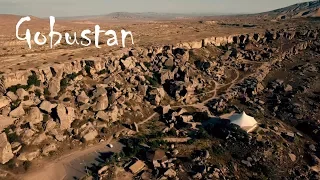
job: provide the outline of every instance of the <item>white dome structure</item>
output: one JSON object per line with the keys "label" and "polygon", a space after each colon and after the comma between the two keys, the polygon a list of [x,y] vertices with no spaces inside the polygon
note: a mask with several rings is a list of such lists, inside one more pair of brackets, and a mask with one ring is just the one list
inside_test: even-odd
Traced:
{"label": "white dome structure", "polygon": [[239,126],[243,129],[248,132],[248,133],[253,131],[257,126],[258,124],[256,120],[253,117],[249,116],[244,112],[240,114],[238,114],[236,113],[230,116],[229,119],[231,124],[235,124]]}

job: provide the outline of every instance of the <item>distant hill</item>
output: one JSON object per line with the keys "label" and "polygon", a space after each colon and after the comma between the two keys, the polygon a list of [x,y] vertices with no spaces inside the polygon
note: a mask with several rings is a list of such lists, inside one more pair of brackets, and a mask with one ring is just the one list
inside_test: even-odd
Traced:
{"label": "distant hill", "polygon": [[105,17],[113,19],[172,19],[186,17],[191,17],[191,15],[178,14],[168,13],[158,13],[152,12],[138,13],[120,12],[116,12],[108,14]]}
{"label": "distant hill", "polygon": [[270,17],[278,19],[289,19],[293,18],[312,17],[320,17],[320,0],[316,0],[318,1],[313,1],[295,4],[287,7],[282,8],[267,12],[257,14],[260,16],[269,17]]}
{"label": "distant hill", "polygon": [[82,19],[93,20],[93,19],[97,20],[101,19],[106,20],[165,20],[184,19],[189,19],[203,17],[209,16],[213,16],[215,14],[186,14],[170,13],[166,13],[146,12],[136,13],[128,12],[114,12],[109,14],[103,15],[84,16],[72,17],[60,17],[60,19],[69,19],[73,20]]}

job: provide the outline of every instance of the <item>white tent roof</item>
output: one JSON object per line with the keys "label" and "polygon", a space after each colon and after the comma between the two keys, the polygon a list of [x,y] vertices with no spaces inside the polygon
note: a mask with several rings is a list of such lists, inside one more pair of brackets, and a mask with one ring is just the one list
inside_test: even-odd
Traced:
{"label": "white tent roof", "polygon": [[251,132],[257,125],[257,122],[253,117],[249,116],[244,112],[240,114],[234,114],[229,117],[230,123],[235,124],[239,126],[243,129],[247,131],[247,132]]}

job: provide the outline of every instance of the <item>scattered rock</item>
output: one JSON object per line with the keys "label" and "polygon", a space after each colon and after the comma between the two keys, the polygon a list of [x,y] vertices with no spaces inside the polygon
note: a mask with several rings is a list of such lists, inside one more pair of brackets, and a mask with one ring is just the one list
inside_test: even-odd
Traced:
{"label": "scattered rock", "polygon": [[75,117],[75,111],[72,107],[68,107],[66,108],[63,104],[59,104],[57,107],[57,114],[60,121],[60,129],[63,130],[67,129],[71,127],[71,123],[74,121]]}
{"label": "scattered rock", "polygon": [[100,96],[97,100],[97,103],[96,104],[93,108],[94,111],[102,111],[108,108],[109,104],[108,103],[108,96],[104,95]]}
{"label": "scattered rock", "polygon": [[84,104],[88,103],[90,99],[84,91],[83,91],[80,93],[81,94],[77,96],[77,101]]}
{"label": "scattered rock", "polygon": [[31,161],[38,157],[40,154],[40,150],[38,149],[36,150],[30,151],[21,153],[17,158],[18,160],[23,161]]}
{"label": "scattered rock", "polygon": [[21,103],[16,109],[12,110],[9,114],[10,117],[18,118],[23,116],[24,114],[25,116],[25,112]]}
{"label": "scattered rock", "polygon": [[51,113],[53,108],[54,108],[58,105],[54,104],[53,104],[48,101],[43,101],[40,105],[40,109],[47,112],[47,113]]}
{"label": "scattered rock", "polygon": [[289,157],[293,163],[294,162],[296,161],[296,156],[294,154],[290,153],[289,156]]}
{"label": "scattered rock", "polygon": [[14,157],[14,155],[12,151],[10,143],[8,141],[7,137],[5,133],[1,133],[0,136],[0,162],[1,164],[5,164],[9,161]]}
{"label": "scattered rock", "polygon": [[49,153],[54,152],[57,150],[57,147],[55,143],[51,143],[53,144],[50,144],[42,148],[42,154],[46,156],[50,155],[49,154]]}
{"label": "scattered rock", "polygon": [[176,177],[177,174],[176,171],[173,170],[173,169],[169,169],[163,174],[166,176],[172,178]]}
{"label": "scattered rock", "polygon": [[39,123],[43,121],[43,116],[38,107],[31,107],[26,118],[24,119],[31,124],[35,124]]}

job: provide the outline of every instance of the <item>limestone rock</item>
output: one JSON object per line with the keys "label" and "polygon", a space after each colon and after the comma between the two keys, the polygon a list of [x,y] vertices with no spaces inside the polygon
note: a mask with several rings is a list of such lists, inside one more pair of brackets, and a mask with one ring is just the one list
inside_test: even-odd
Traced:
{"label": "limestone rock", "polygon": [[[12,100],[13,101],[14,101],[18,100],[18,96],[13,93],[14,92],[8,91],[10,92],[7,92],[6,96]],[[0,105],[0,107],[1,107],[1,106]]]}
{"label": "limestone rock", "polygon": [[294,154],[290,153],[289,156],[289,157],[293,163],[294,162],[296,161],[296,156]]}
{"label": "limestone rock", "polygon": [[12,124],[13,124],[16,119],[15,118],[7,117],[9,116],[4,116],[0,115],[0,132],[5,128]]}
{"label": "limestone rock", "polygon": [[97,102],[93,109],[95,111],[101,111],[107,109],[109,104],[108,103],[108,96],[104,95],[102,96],[100,96],[97,100]]}
{"label": "limestone rock", "polygon": [[54,129],[55,128],[57,123],[51,119],[52,120],[48,120],[46,123],[45,127],[45,131],[49,132],[50,131]]}
{"label": "limestone rock", "polygon": [[40,144],[47,139],[47,137],[45,133],[42,133],[40,134],[36,137],[32,143],[34,145],[39,145]]}
{"label": "limestone rock", "polygon": [[26,121],[32,124],[36,124],[42,122],[43,120],[43,116],[38,107],[31,107],[29,112],[26,118]]}
{"label": "limestone rock", "polygon": [[53,97],[57,96],[59,91],[60,91],[60,79],[58,78],[54,78],[56,79],[52,79],[49,83],[48,86],[48,90],[50,94],[51,97]]}
{"label": "limestone rock", "polygon": [[18,118],[24,115],[25,113],[25,112],[21,104],[15,109],[13,110],[9,113],[10,118],[11,117],[13,117],[16,118],[14,117]]}
{"label": "limestone rock", "polygon": [[59,104],[57,107],[57,112],[60,122],[60,129],[63,130],[67,129],[71,127],[71,123],[74,121],[75,117],[75,111],[72,107],[68,107],[66,108],[63,104]]}
{"label": "limestone rock", "polygon": [[98,131],[95,129],[91,123],[87,123],[89,124],[81,130],[83,131],[80,134],[81,138],[86,142],[94,140],[98,135]]}
{"label": "limestone rock", "polygon": [[48,156],[50,152],[53,152],[57,150],[57,147],[55,143],[53,143],[48,145],[44,147],[43,146],[42,153],[43,155]]}
{"label": "limestone rock", "polygon": [[4,116],[9,116],[9,114],[11,111],[11,107],[7,106],[3,108],[2,109],[2,113],[0,113]]}
{"label": "limestone rock", "polygon": [[16,92],[17,95],[19,100],[24,100],[25,97],[30,95],[29,94],[26,90],[25,90],[21,88],[19,88]]}
{"label": "limestone rock", "polygon": [[38,157],[40,154],[40,150],[38,149],[36,150],[30,151],[21,153],[18,157],[17,159],[21,161],[31,161]]}
{"label": "limestone rock", "polygon": [[107,121],[107,123],[110,119],[110,117],[108,113],[103,111],[99,111],[96,115],[96,118],[99,119],[104,120],[102,121]]}
{"label": "limestone rock", "polygon": [[129,57],[124,60],[121,60],[122,65],[126,68],[124,69],[132,69],[136,66],[134,60],[134,58],[133,57]]}
{"label": "limestone rock", "polygon": [[88,103],[90,99],[86,94],[83,90],[77,98],[77,101],[84,104]]}
{"label": "limestone rock", "polygon": [[176,171],[173,170],[173,169],[169,169],[163,174],[166,176],[172,178],[176,177],[177,174]]}
{"label": "limestone rock", "polygon": [[22,136],[21,140],[24,144],[29,145],[31,142],[33,138],[32,138],[35,133],[33,130],[29,129],[25,130],[22,134]]}
{"label": "limestone rock", "polygon": [[11,160],[14,156],[12,152],[11,146],[7,139],[7,137],[5,133],[1,133],[3,134],[0,134],[0,163],[3,164],[4,164]]}
{"label": "limestone rock", "polygon": [[4,107],[9,105],[11,101],[6,97],[4,96],[0,96],[0,109]]}
{"label": "limestone rock", "polygon": [[40,109],[47,112],[47,113],[51,113],[53,108],[54,108],[58,105],[54,104],[53,104],[48,101],[43,101],[40,105]]}
{"label": "limestone rock", "polygon": [[117,106],[113,106],[112,108],[111,106],[111,110],[110,114],[111,120],[112,122],[116,122],[118,120],[118,116],[119,110]]}

